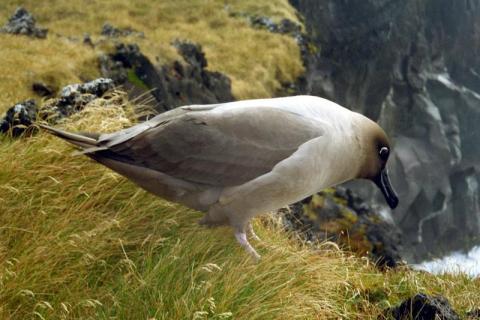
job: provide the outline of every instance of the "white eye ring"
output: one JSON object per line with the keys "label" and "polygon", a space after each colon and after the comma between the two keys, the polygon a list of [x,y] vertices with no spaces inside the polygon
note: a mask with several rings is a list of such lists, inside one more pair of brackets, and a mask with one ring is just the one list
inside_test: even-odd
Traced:
{"label": "white eye ring", "polygon": [[389,153],[389,149],[386,147],[382,147],[379,152],[379,155],[381,159],[386,160],[388,159]]}

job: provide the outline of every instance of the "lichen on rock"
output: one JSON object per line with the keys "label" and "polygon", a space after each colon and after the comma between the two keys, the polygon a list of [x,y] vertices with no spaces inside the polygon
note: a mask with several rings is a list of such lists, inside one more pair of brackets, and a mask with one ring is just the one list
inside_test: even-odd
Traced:
{"label": "lichen on rock", "polygon": [[401,246],[401,234],[396,226],[386,221],[355,194],[351,190],[338,187],[334,189],[327,189],[290,206],[288,211],[282,210],[283,222],[287,229],[296,232],[305,240],[314,242],[328,240],[335,242],[360,256],[367,256],[380,267],[394,267],[403,263],[400,252]]}
{"label": "lichen on rock", "polygon": [[54,123],[65,117],[67,117],[82,110],[86,105],[97,98],[101,97],[108,91],[114,89],[114,84],[112,79],[104,78],[100,78],[83,84],[74,84],[65,86],[61,91],[58,98],[47,100],[43,105],[39,112],[39,117]]}

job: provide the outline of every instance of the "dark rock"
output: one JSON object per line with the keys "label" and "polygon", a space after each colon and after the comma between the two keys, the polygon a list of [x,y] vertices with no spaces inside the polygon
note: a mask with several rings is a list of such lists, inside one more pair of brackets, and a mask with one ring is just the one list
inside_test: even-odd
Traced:
{"label": "dark rock", "polygon": [[271,32],[277,33],[278,31],[278,26],[277,24],[273,22],[273,20],[268,17],[255,15],[251,15],[249,21],[250,19],[250,23],[253,27],[260,28],[264,28]]}
{"label": "dark rock", "polygon": [[32,90],[38,95],[42,97],[49,97],[54,95],[55,91],[52,87],[46,84],[39,82],[35,82],[32,86]]}
{"label": "dark rock", "polygon": [[82,110],[87,104],[98,98],[103,96],[108,91],[114,89],[114,84],[112,79],[101,78],[82,84],[74,84],[66,86],[62,89],[58,98],[48,100],[44,104],[39,113],[39,117],[50,122],[56,122],[65,117],[67,117]]}
{"label": "dark rock", "polygon": [[83,44],[84,44],[93,48],[96,45],[93,42],[92,38],[91,38],[90,34],[86,33],[85,32],[83,39]]}
{"label": "dark rock", "polygon": [[187,41],[182,41],[176,40],[173,44],[177,49],[180,55],[184,58],[187,63],[191,65],[202,69],[207,67],[207,61],[200,45]]}
{"label": "dark rock", "polygon": [[102,74],[114,80],[117,85],[129,85],[130,89],[133,86],[140,90],[139,96],[149,92],[159,104],[157,110],[164,111],[174,108],[169,106],[170,100],[167,91],[167,84],[164,78],[150,61],[140,50],[137,44],[118,44],[114,53],[108,56],[104,56],[100,61]]}
{"label": "dark rock", "polygon": [[326,190],[295,204],[291,205],[289,210],[282,212],[283,221],[287,229],[296,232],[305,240],[314,242],[329,239],[361,256],[367,256],[380,267],[395,267],[403,262],[400,254],[401,246],[400,232],[395,225],[386,221],[370,207],[364,203],[361,199],[350,190],[339,187],[335,190],[331,189]]}
{"label": "dark rock", "polygon": [[247,13],[248,12],[240,12],[230,11],[230,7],[227,6],[226,9],[231,17],[236,17],[245,19],[249,22],[252,27],[260,29],[265,29],[269,31],[274,33],[289,34],[294,36],[301,33],[302,26],[293,21],[285,18],[280,21],[279,23],[275,23],[270,17]]}
{"label": "dark rock", "polygon": [[117,28],[112,25],[108,23],[105,23],[102,28],[101,33],[101,35],[113,38],[124,37],[128,36],[133,35],[143,38],[144,37],[144,33],[129,27],[125,28]]}
{"label": "dark rock", "polygon": [[13,34],[22,35],[26,35],[31,37],[42,38],[46,38],[48,30],[49,29],[36,27],[36,21],[34,17],[25,9],[22,7],[18,7],[15,12],[9,19],[6,25],[0,29],[1,32],[9,33]]}
{"label": "dark rock", "polygon": [[467,319],[480,319],[480,309],[476,309],[474,310],[473,310],[469,312],[467,312],[466,317],[467,315]]}
{"label": "dark rock", "polygon": [[277,27],[278,33],[285,34],[292,34],[296,35],[301,33],[301,26],[294,22],[288,19],[282,19],[278,25]]}
{"label": "dark rock", "polygon": [[442,296],[430,296],[420,293],[411,298],[407,299],[398,306],[386,310],[385,314],[387,318],[392,318],[398,320],[459,320],[460,318],[456,312],[451,307],[447,299]]}
{"label": "dark rock", "polygon": [[149,95],[153,96],[155,109],[160,112],[172,109],[181,105],[225,102],[234,100],[231,91],[230,80],[223,74],[206,70],[207,62],[201,46],[187,42],[176,41],[175,45],[187,64],[176,61],[171,65],[156,66],[142,53],[136,44],[118,44],[114,53],[100,58],[101,71],[103,75],[112,78],[117,85],[124,85],[130,91],[132,99],[139,96],[143,98]]}
{"label": "dark rock", "polygon": [[[480,75],[480,2],[462,0],[454,2],[450,0],[367,0],[363,1],[309,0],[291,0],[304,17],[311,39],[321,52],[305,52],[307,71],[299,92],[328,98],[378,121],[393,140],[394,150],[389,164],[393,183],[400,196],[400,204],[393,217],[403,231],[407,258],[412,262],[428,259],[429,255],[440,255],[452,250],[468,249],[480,241],[480,224],[478,188],[480,177],[480,149],[478,142],[480,135]],[[365,198],[374,199],[375,205],[384,205],[384,201],[376,189],[363,184],[348,184]]]}
{"label": "dark rock", "polygon": [[32,124],[36,119],[37,110],[37,106],[34,100],[26,100],[26,101],[18,103],[13,106],[7,110],[5,117],[0,121],[0,132],[5,134],[11,130],[12,137],[17,137],[27,131]]}

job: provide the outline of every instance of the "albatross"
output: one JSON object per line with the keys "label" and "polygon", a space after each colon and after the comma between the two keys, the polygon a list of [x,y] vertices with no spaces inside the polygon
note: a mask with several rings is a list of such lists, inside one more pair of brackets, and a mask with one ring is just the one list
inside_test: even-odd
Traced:
{"label": "albatross", "polygon": [[387,136],[380,126],[366,117],[323,98],[311,96],[294,96],[281,98],[246,100],[219,104],[183,106],[158,115],[147,121],[113,133],[71,133],[45,125],[41,127],[81,149],[80,153],[124,176],[151,193],[166,199],[205,213],[200,223],[209,226],[230,225],[237,240],[255,259],[260,257],[247,238],[247,233],[256,238],[250,223],[251,219],[259,214],[275,210],[305,198],[323,189],[354,179],[369,179],[378,186],[392,210],[398,205],[398,199],[389,180],[386,166],[391,149]]}

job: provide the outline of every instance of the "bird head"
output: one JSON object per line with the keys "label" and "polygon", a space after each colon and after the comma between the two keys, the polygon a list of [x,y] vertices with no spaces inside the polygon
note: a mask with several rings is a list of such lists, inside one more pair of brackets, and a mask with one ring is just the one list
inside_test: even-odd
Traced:
{"label": "bird head", "polygon": [[374,182],[381,191],[384,196],[387,203],[393,209],[397,207],[399,200],[397,195],[392,186],[388,175],[387,164],[391,151],[391,147],[386,134],[382,128],[376,123],[366,118],[362,122],[362,134],[360,138],[362,152],[363,154],[363,163],[360,169],[358,178],[368,179]]}

